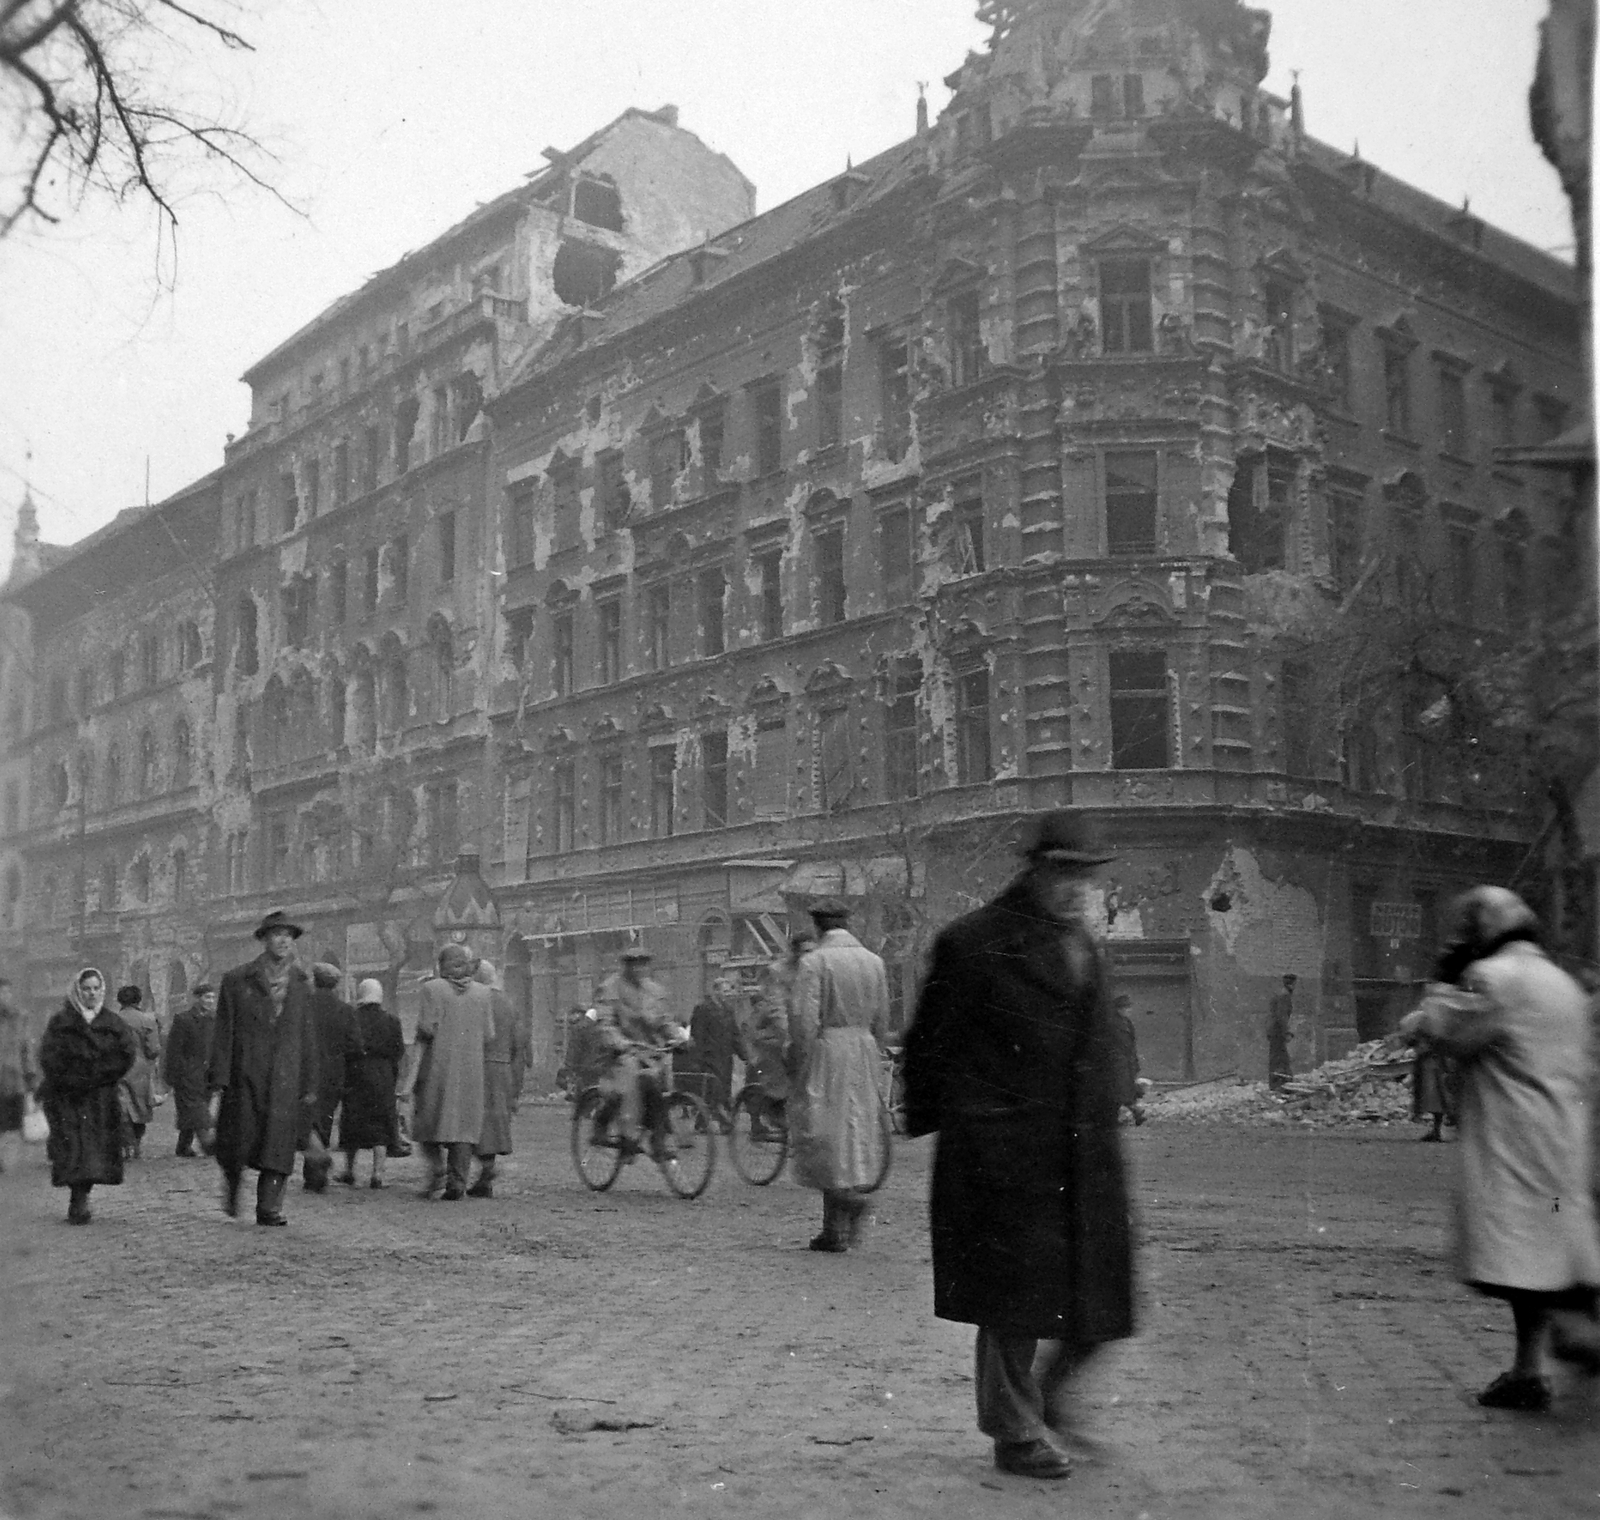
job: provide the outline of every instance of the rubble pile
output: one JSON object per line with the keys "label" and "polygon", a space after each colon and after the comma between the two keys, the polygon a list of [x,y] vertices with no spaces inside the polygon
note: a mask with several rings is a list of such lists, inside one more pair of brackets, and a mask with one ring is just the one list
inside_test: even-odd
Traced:
{"label": "rubble pile", "polygon": [[1151,1119],[1240,1123],[1298,1123],[1315,1126],[1384,1123],[1410,1120],[1410,1057],[1397,1058],[1387,1041],[1377,1040],[1358,1046],[1346,1055],[1291,1079],[1275,1092],[1264,1082],[1241,1082],[1236,1074],[1151,1094],[1145,1105]]}

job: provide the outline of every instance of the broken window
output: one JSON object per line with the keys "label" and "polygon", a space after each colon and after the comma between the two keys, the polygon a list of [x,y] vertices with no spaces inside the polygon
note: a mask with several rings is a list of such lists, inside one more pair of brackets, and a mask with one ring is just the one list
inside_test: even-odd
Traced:
{"label": "broken window", "polygon": [[1451,365],[1441,365],[1437,372],[1438,393],[1440,412],[1440,448],[1445,452],[1464,457],[1470,448],[1465,379],[1461,369]]}
{"label": "broken window", "polygon": [[919,786],[917,701],[923,679],[921,662],[915,658],[898,660],[893,666],[889,685],[885,729],[885,795],[891,800],[907,799],[917,796]]}
{"label": "broken window", "polygon": [[519,671],[524,669],[530,644],[533,637],[535,617],[533,609],[525,607],[508,611],[506,615],[506,655]]}
{"label": "broken window", "polygon": [[344,504],[350,497],[350,456],[348,440],[342,438],[335,443],[333,454],[333,475],[331,487],[333,505],[338,506]]}
{"label": "broken window", "polygon": [[1153,350],[1151,280],[1151,263],[1145,259],[1107,259],[1099,264],[1099,281],[1103,353],[1108,354],[1148,353]]}
{"label": "broken window", "polygon": [[280,515],[281,531],[287,534],[295,531],[299,518],[299,503],[295,477],[292,471],[284,471],[280,477]]}
{"label": "broken window", "polygon": [[1238,461],[1228,500],[1229,528],[1229,551],[1247,574],[1284,568],[1286,538],[1296,480],[1296,470],[1292,462],[1275,460],[1265,465],[1259,457]]}
{"label": "broken window", "polygon": [[1167,656],[1165,650],[1129,650],[1112,652],[1109,657],[1113,769],[1161,769],[1170,765],[1170,707],[1168,693]]}
{"label": "broken window", "polygon": [[624,781],[622,755],[609,752],[601,757],[599,765],[599,843],[603,845],[619,842],[624,835]]}
{"label": "broken window", "polygon": [[958,388],[974,383],[981,376],[985,354],[981,330],[979,296],[976,289],[970,289],[952,297],[947,303],[946,322],[950,356],[952,386]]}
{"label": "broken window", "polygon": [[441,621],[434,625],[432,636],[434,717],[439,723],[449,722],[455,715],[455,643],[450,628]]}
{"label": "broken window", "polygon": [[397,534],[390,547],[390,568],[394,602],[402,606],[408,598],[409,586],[409,539],[406,533]]}
{"label": "broken window", "polygon": [[845,333],[845,316],[841,303],[835,298],[830,302],[829,313],[819,336],[816,386],[819,448],[826,449],[841,444],[844,428],[843,401],[843,372]]}
{"label": "broken window", "polygon": [[910,504],[901,504],[886,509],[879,518],[880,568],[886,605],[900,605],[913,599],[914,593],[913,517]]}
{"label": "broken window", "polygon": [[580,543],[580,503],[578,465],[575,460],[560,460],[550,471],[553,495],[553,551],[558,552],[575,547]]}
{"label": "broken window", "polygon": [[839,706],[822,711],[818,719],[818,810],[827,813],[838,811],[850,805],[855,788],[854,748],[851,741],[849,710]]}
{"label": "broken window", "polygon": [[1091,116],[1099,121],[1114,118],[1116,114],[1116,77],[1111,75],[1096,75],[1091,77]]}
{"label": "broken window", "polygon": [[788,812],[788,756],[786,720],[782,715],[760,719],[757,726],[753,804],[757,819],[783,818]]}
{"label": "broken window", "polygon": [[413,397],[408,397],[400,402],[395,411],[394,457],[396,474],[404,474],[411,466],[413,438],[420,410],[419,402]]}
{"label": "broken window", "polygon": [[204,657],[202,638],[197,624],[192,621],[185,621],[179,628],[178,643],[180,665],[183,670],[189,670],[200,664]]}
{"label": "broken window", "polygon": [[295,577],[281,589],[286,644],[293,648],[303,648],[309,641],[311,622],[313,583],[309,578]]}
{"label": "broken window", "polygon": [[444,452],[454,440],[451,423],[448,386],[441,385],[433,387],[430,411],[430,457],[436,457]]}
{"label": "broken window", "polygon": [[1385,427],[1389,432],[1408,438],[1411,432],[1410,350],[1391,344],[1385,344],[1383,358],[1385,405]]}
{"label": "broken window", "polygon": [[425,791],[427,852],[430,863],[441,864],[452,862],[456,858],[459,848],[458,784],[455,779],[432,782]]}
{"label": "broken window", "polygon": [[1151,555],[1157,553],[1157,454],[1153,451],[1107,453],[1105,457],[1105,507],[1107,551],[1110,556]]}
{"label": "broken window", "polygon": [[574,617],[572,611],[562,611],[552,617],[552,691],[557,696],[570,696],[574,690]]}
{"label": "broken window", "polygon": [[154,736],[148,729],[140,734],[138,746],[136,778],[136,787],[137,795],[142,797],[147,795],[155,788],[157,767],[157,748]]}
{"label": "broken window", "polygon": [[535,490],[531,484],[523,483],[512,492],[508,508],[510,564],[514,567],[526,565],[533,561],[535,548],[537,503]]}
{"label": "broken window", "polygon": [[47,706],[48,722],[52,725],[61,724],[67,721],[69,715],[67,679],[63,674],[52,675],[49,685]]}
{"label": "broken window", "polygon": [[1354,588],[1361,572],[1362,505],[1360,496],[1339,492],[1330,495],[1328,503],[1329,520],[1330,574],[1340,596],[1348,595]]}
{"label": "broken window", "polygon": [[646,596],[646,640],[648,665],[653,670],[666,670],[671,663],[670,621],[671,607],[670,583],[662,581],[649,587]]}
{"label": "broken window", "polygon": [[1294,287],[1285,280],[1268,278],[1264,283],[1265,328],[1264,335],[1264,358],[1269,367],[1286,374],[1293,373],[1295,360],[1294,303]]}
{"label": "broken window", "polygon": [[725,730],[704,734],[701,739],[702,759],[702,798],[705,828],[724,827],[728,820],[728,738]]}
{"label": "broken window", "polygon": [[369,618],[375,614],[379,603],[381,550],[378,546],[372,546],[366,551],[364,569],[363,602],[364,615]]}
{"label": "broken window", "polygon": [[990,719],[990,672],[985,665],[957,672],[955,680],[956,718],[957,780],[959,784],[975,784],[989,781],[993,774],[991,752]]}
{"label": "broken window", "polygon": [[684,435],[676,429],[657,435],[651,440],[649,450],[649,465],[652,509],[659,511],[671,503],[684,462]]}
{"label": "broken window", "polygon": [[118,905],[118,869],[114,859],[108,858],[102,862],[100,882],[100,908],[102,912],[114,911]]}
{"label": "broken window", "polygon": [[1283,767],[1288,776],[1303,778],[1315,777],[1318,772],[1315,750],[1315,710],[1312,666],[1303,659],[1283,660],[1280,673],[1279,698]]}
{"label": "broken window", "polygon": [[375,490],[379,482],[383,445],[382,430],[376,425],[367,425],[363,431],[363,452],[361,488],[364,494]]}
{"label": "broken window", "polygon": [[608,181],[584,177],[577,180],[573,190],[572,214],[578,220],[595,227],[615,232],[622,232],[624,228],[620,194],[616,185]]}
{"label": "broken window", "polygon": [[86,666],[79,669],[76,676],[76,710],[80,716],[87,716],[93,705],[94,683],[94,670]]}
{"label": "broken window", "polygon": [[226,843],[226,858],[225,867],[229,894],[236,895],[244,893],[248,886],[248,830],[239,830],[229,834]]}
{"label": "broken window", "polygon": [[1473,535],[1468,528],[1456,528],[1448,533],[1448,549],[1451,599],[1458,619],[1469,623],[1473,618],[1475,587]]}
{"label": "broken window", "polygon": [[1351,344],[1352,324],[1350,320],[1325,309],[1321,314],[1322,344],[1322,380],[1327,399],[1341,411],[1348,412],[1352,409],[1352,371]]}
{"label": "broken window", "polygon": [[153,687],[158,683],[160,675],[160,645],[157,636],[153,634],[146,634],[141,637],[140,646],[140,668],[142,685],[147,689]]}
{"label": "broken window", "polygon": [[620,598],[612,598],[598,604],[597,609],[599,656],[599,680],[602,685],[614,684],[622,678],[622,604]]}
{"label": "broken window", "polygon": [[320,464],[317,459],[313,458],[306,461],[304,468],[305,498],[307,519],[317,516],[321,508],[321,481]]}
{"label": "broken window", "polygon": [[631,508],[631,498],[624,474],[623,457],[620,451],[610,450],[597,456],[596,462],[600,520],[605,531],[615,531],[623,525]]}
{"label": "broken window", "polygon": [[725,403],[717,402],[698,413],[698,425],[701,466],[705,487],[710,488],[716,481],[722,468],[725,424]]}
{"label": "broken window", "polygon": [[725,601],[726,581],[723,569],[714,567],[703,572],[699,581],[699,602],[701,649],[702,656],[708,658],[722,654],[725,649]]}
{"label": "broken window", "polygon": [[1124,115],[1129,118],[1137,118],[1144,115],[1144,80],[1142,74],[1129,74],[1122,77],[1122,87]]}
{"label": "broken window", "polygon": [[1424,588],[1423,583],[1420,544],[1420,524],[1415,511],[1402,509],[1392,521],[1391,528],[1395,594],[1402,607],[1411,607],[1421,596]]}
{"label": "broken window", "polygon": [[472,426],[482,409],[483,401],[482,382],[476,372],[468,370],[457,376],[451,387],[453,413],[454,443],[465,442]]}
{"label": "broken window", "polygon": [[116,806],[121,802],[122,780],[122,773],[120,751],[113,744],[108,751],[104,771],[104,804],[108,809]]}
{"label": "broken window", "polygon": [[439,513],[437,520],[438,578],[442,585],[454,582],[456,567],[456,515],[453,510]]}
{"label": "broken window", "polygon": [[671,837],[674,832],[676,755],[671,747],[660,746],[650,749],[650,818],[651,836],[655,838]]}
{"label": "broken window", "polygon": [[762,381],[751,387],[752,405],[755,425],[756,459],[756,472],[759,477],[775,473],[782,467],[782,413],[781,396],[778,383],[776,379]]}
{"label": "broken window", "polygon": [[953,568],[956,575],[963,576],[982,573],[987,567],[987,553],[984,504],[981,497],[972,497],[957,502],[954,512],[952,551]]}
{"label": "broken window", "polygon": [[340,677],[332,676],[328,684],[327,733],[329,745],[336,749],[343,749],[346,741],[345,736],[348,698],[346,683]]}
{"label": "broken window", "polygon": [[902,460],[910,447],[911,427],[911,384],[909,343],[903,336],[882,339],[877,346],[880,409],[884,452],[892,462]]}
{"label": "broken window", "polygon": [[1491,389],[1491,403],[1493,416],[1494,442],[1497,447],[1515,446],[1517,439],[1517,393],[1515,387],[1495,384]]}
{"label": "broken window", "polygon": [[576,772],[574,762],[568,758],[556,762],[553,767],[552,845],[555,853],[571,852],[575,847],[576,823]]}
{"label": "broken window", "polygon": [[[256,604],[250,596],[244,595],[235,606],[235,668],[240,676],[254,676],[259,671],[259,659]],[[120,684],[116,663],[117,657],[113,656],[113,692],[117,695]]]}
{"label": "broken window", "polygon": [[369,665],[358,669],[355,679],[354,699],[355,713],[355,741],[358,747],[369,752],[376,746],[378,722],[376,683],[375,673]]}
{"label": "broken window", "polygon": [[845,536],[842,524],[814,534],[817,611],[819,621],[824,627],[844,621],[846,614],[846,589],[844,552]]}
{"label": "broken window", "polygon": [[782,638],[784,631],[784,614],[781,577],[782,567],[782,551],[774,549],[758,556],[760,636],[763,642]]}
{"label": "broken window", "polygon": [[565,304],[580,308],[589,308],[601,301],[614,287],[622,256],[609,248],[569,238],[561,243],[552,266],[551,280],[557,298]]}
{"label": "broken window", "polygon": [[408,673],[404,653],[395,647],[386,658],[383,670],[384,726],[387,732],[398,733],[403,729],[410,714]]}

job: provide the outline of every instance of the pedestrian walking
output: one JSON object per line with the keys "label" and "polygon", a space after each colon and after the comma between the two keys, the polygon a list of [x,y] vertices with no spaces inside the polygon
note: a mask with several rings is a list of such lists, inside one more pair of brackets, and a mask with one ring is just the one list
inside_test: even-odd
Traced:
{"label": "pedestrian walking", "polygon": [[691,1056],[705,1078],[705,1101],[715,1117],[724,1122],[731,1116],[733,1065],[735,1054],[742,1054],[742,1043],[735,1006],[735,989],[729,980],[720,976],[714,979],[707,995],[692,1009],[689,1023]]}
{"label": "pedestrian walking", "polygon": [[123,1145],[125,1159],[140,1159],[142,1152],[142,1139],[153,1116],[157,1100],[153,1080],[160,1064],[161,1044],[159,1027],[153,1013],[142,1006],[142,990],[136,983],[119,987],[116,994],[117,1012],[136,1037],[137,1055],[133,1066],[121,1082],[120,1095],[123,1119]]}
{"label": "pedestrian walking", "polygon": [[138,1037],[105,1002],[105,980],[98,968],[81,969],[69,988],[63,1007],[50,1018],[40,1042],[39,1063],[43,1078],[39,1091],[49,1126],[47,1153],[51,1164],[52,1185],[69,1189],[68,1222],[78,1226],[90,1223],[89,1197],[95,1184],[120,1185],[124,1172],[120,1083],[139,1055]]}
{"label": "pedestrian walking", "polygon": [[339,967],[320,961],[312,967],[312,1024],[318,1052],[319,1090],[312,1126],[321,1142],[321,1156],[308,1151],[302,1164],[303,1186],[311,1192],[325,1192],[332,1164],[331,1149],[335,1116],[344,1091],[347,1061],[355,1049],[356,1027],[355,1009],[338,995],[343,974]]}
{"label": "pedestrian walking", "polygon": [[1437,981],[1399,1027],[1406,1038],[1423,1038],[1456,1061],[1460,1086],[1457,1227],[1458,1270],[1464,1283],[1510,1304],[1516,1335],[1514,1364],[1479,1393],[1477,1402],[1488,1407],[1537,1412],[1548,1408],[1553,1391],[1546,1370],[1546,1351],[1600,1375],[1600,1248],[1589,1172],[1592,1120],[1588,1104],[1593,1056],[1584,991],[1543,950],[1538,919],[1520,898],[1504,888],[1481,885],[1453,904],[1454,935],[1444,958],[1448,969],[1460,968],[1456,982]]}
{"label": "pedestrian walking", "polygon": [[421,1196],[429,1199],[440,1193],[447,1202],[465,1197],[471,1157],[482,1135],[485,1107],[485,1051],[494,1033],[493,1004],[491,989],[473,980],[474,956],[462,945],[449,943],[438,955],[438,976],[423,983],[416,1038],[423,1051],[416,1080],[412,1138],[420,1144],[428,1170]]}
{"label": "pedestrian walking", "polygon": [[39,1075],[23,1015],[10,998],[10,982],[0,977],[0,1173],[15,1165],[22,1140],[27,1105],[38,1087]]}
{"label": "pedestrian walking", "polygon": [[759,1140],[771,1139],[773,1128],[786,1123],[786,1107],[791,1085],[788,1070],[790,1005],[801,958],[816,946],[816,934],[807,928],[791,934],[785,954],[772,962],[766,970],[754,1001],[745,1041],[749,1063],[746,1082],[754,1085],[763,1102],[752,1117],[752,1137]]}
{"label": "pedestrian walking", "polygon": [[1133,1001],[1127,993],[1117,994],[1113,1001],[1114,1023],[1120,1062],[1119,1106],[1128,1110],[1136,1126],[1144,1123],[1147,1117],[1142,1101],[1147,1084],[1141,1079],[1137,1045],[1137,1031],[1129,1012]]}
{"label": "pedestrian walking", "polygon": [[816,948],[800,960],[793,988],[789,1023],[791,1090],[788,1109],[795,1181],[823,1192],[822,1231],[809,1242],[813,1251],[840,1253],[860,1244],[869,1206],[862,1190],[874,1184],[882,1173],[885,1136],[879,1078],[889,1013],[887,976],[883,961],[848,931],[850,908],[839,899],[825,899],[810,910],[819,935]]}
{"label": "pedestrian walking", "polygon": [[484,1119],[476,1150],[479,1167],[478,1177],[467,1190],[468,1197],[491,1199],[500,1156],[512,1154],[512,1123],[519,1101],[530,1053],[527,1032],[521,1020],[517,1018],[493,962],[481,958],[474,974],[475,981],[491,991],[492,1031],[485,1046]]}
{"label": "pedestrian walking", "polygon": [[1293,1009],[1293,995],[1297,980],[1295,974],[1285,974],[1282,979],[1282,990],[1270,1000],[1266,1025],[1268,1080],[1271,1091],[1281,1089],[1292,1076],[1293,1069],[1289,1046]]}
{"label": "pedestrian walking", "polygon": [[189,1004],[174,1017],[163,1051],[163,1077],[173,1097],[177,1157],[194,1157],[197,1139],[201,1153],[209,1157],[214,1151],[215,1133],[207,1078],[214,1038],[217,991],[210,981],[200,981],[192,990]]}
{"label": "pedestrian walking", "polygon": [[345,1082],[339,1116],[339,1145],[345,1156],[345,1167],[338,1180],[347,1186],[355,1183],[355,1162],[358,1151],[371,1150],[373,1163],[368,1187],[379,1190],[385,1186],[385,1162],[398,1140],[396,1085],[406,1048],[399,1020],[384,1008],[382,983],[370,978],[359,982],[355,1011],[355,1050],[345,1062]]}
{"label": "pedestrian walking", "polygon": [[1430,1121],[1430,1128],[1420,1137],[1422,1141],[1438,1143],[1443,1141],[1443,1126],[1446,1120],[1455,1123],[1454,1086],[1454,1071],[1448,1057],[1420,1033],[1415,1040],[1412,1069],[1412,1118]]}
{"label": "pedestrian walking", "polygon": [[1072,1440],[1072,1380],[1098,1346],[1132,1334],[1132,1263],[1127,1191],[1117,1126],[1121,1064],[1102,955],[1086,927],[1086,891],[1096,868],[1110,858],[1081,814],[1065,809],[1037,818],[1024,840],[1025,871],[998,898],[940,932],[904,1052],[906,1127],[911,1136],[938,1132],[930,1200],[935,1315],[975,1325],[977,1426],[994,1441],[994,1461],[1002,1470],[1043,1479],[1066,1477],[1072,1463],[1057,1439]]}
{"label": "pedestrian walking", "polygon": [[208,1084],[220,1094],[215,1153],[224,1177],[223,1208],[230,1217],[236,1216],[243,1170],[257,1170],[256,1223],[265,1226],[284,1226],[283,1194],[298,1151],[326,1154],[314,1126],[320,1087],[309,978],[294,959],[293,946],[303,931],[284,911],[274,909],[264,917],[253,933],[264,949],[255,959],[229,971],[221,979]]}

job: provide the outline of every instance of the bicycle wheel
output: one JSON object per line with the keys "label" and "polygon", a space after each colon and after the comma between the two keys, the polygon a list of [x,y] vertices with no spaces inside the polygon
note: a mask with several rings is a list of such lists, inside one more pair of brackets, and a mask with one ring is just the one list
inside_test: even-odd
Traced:
{"label": "bicycle wheel", "polygon": [[873,1181],[857,1190],[863,1194],[874,1193],[883,1186],[891,1171],[893,1155],[893,1121],[891,1112],[887,1104],[880,1101],[879,1114],[880,1165],[877,1174]]}
{"label": "bicycle wheel", "polygon": [[664,1128],[673,1152],[657,1162],[670,1189],[681,1199],[697,1198],[709,1184],[715,1170],[717,1139],[716,1125],[705,1105],[688,1093],[673,1091],[664,1098],[665,1111]]}
{"label": "bicycle wheel", "polygon": [[746,1086],[735,1101],[729,1142],[732,1160],[738,1175],[747,1183],[759,1186],[769,1185],[781,1172],[788,1156],[788,1131],[785,1119],[757,1089]]}
{"label": "bicycle wheel", "polygon": [[604,1094],[596,1086],[582,1091],[575,1105],[571,1123],[571,1153],[580,1178],[591,1190],[604,1191],[613,1184],[623,1165],[623,1153],[615,1114],[602,1121],[597,1120]]}

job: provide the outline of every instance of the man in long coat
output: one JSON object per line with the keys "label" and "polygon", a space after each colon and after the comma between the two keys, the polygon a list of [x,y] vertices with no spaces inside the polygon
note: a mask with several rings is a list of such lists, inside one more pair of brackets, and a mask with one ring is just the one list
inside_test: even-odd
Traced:
{"label": "man in long coat", "polygon": [[246,1166],[258,1170],[256,1221],[262,1225],[284,1225],[283,1192],[298,1151],[325,1152],[313,1126],[319,1094],[318,1048],[312,1024],[311,983],[293,957],[293,943],[303,932],[282,910],[272,910],[254,931],[264,950],[257,958],[224,974],[221,983],[209,1075],[209,1087],[221,1093],[215,1154],[224,1175],[223,1207],[230,1216],[236,1215],[242,1173]]}
{"label": "man in long coat", "polygon": [[1479,1393],[1479,1404],[1538,1413],[1548,1406],[1552,1392],[1545,1365],[1546,1348],[1593,1373],[1600,1373],[1600,1244],[1591,1189],[1590,1028],[1583,990],[1541,949],[1538,919],[1521,899],[1502,887],[1476,887],[1455,905],[1457,954],[1444,957],[1460,966],[1455,983],[1432,983],[1421,1005],[1400,1022],[1402,1036],[1425,1039],[1459,1062],[1460,1102],[1456,1223],[1458,1268],[1462,1281],[1509,1304],[1517,1337],[1513,1366]]}
{"label": "man in long coat", "polygon": [[202,980],[192,991],[190,1004],[175,1016],[163,1052],[163,1076],[173,1096],[175,1125],[177,1130],[176,1156],[195,1157],[194,1143],[198,1138],[202,1153],[211,1155],[214,1141],[207,1077],[213,1042],[218,995],[215,986]]}
{"label": "man in long coat", "polygon": [[823,1192],[823,1229],[810,1243],[811,1250],[839,1253],[859,1244],[868,1206],[863,1192],[882,1175],[888,1141],[879,1088],[882,1043],[887,1031],[889,1008],[886,967],[849,932],[849,907],[838,899],[825,899],[810,910],[819,935],[816,948],[800,960],[792,992],[789,1024],[792,1085],[788,1108],[795,1180]]}
{"label": "man in long coat", "polygon": [[499,1156],[512,1154],[512,1122],[517,1109],[531,1050],[526,1024],[518,1018],[492,961],[481,959],[474,974],[476,982],[490,989],[492,1008],[492,1029],[485,1047],[485,1097],[484,1120],[476,1148],[480,1174],[466,1193],[471,1198],[492,1198]]}
{"label": "man in long coat", "polygon": [[734,987],[727,979],[719,977],[714,980],[707,996],[693,1008],[689,1023],[692,1058],[707,1078],[705,1100],[715,1116],[726,1119],[731,1110],[733,1063],[735,1055],[744,1053],[736,1011]]}
{"label": "man in long coat", "polygon": [[485,1053],[495,1034],[491,988],[473,981],[474,957],[463,945],[449,943],[438,955],[438,976],[423,983],[416,1039],[424,1051],[417,1074],[412,1135],[422,1148],[428,1168],[422,1195],[430,1199],[442,1189],[446,1202],[465,1198],[470,1159],[482,1135],[485,1109]]}
{"label": "man in long coat", "polygon": [[1132,1333],[1131,1249],[1127,1191],[1117,1128],[1120,1058],[1102,956],[1084,924],[1086,889],[1096,866],[1108,859],[1080,814],[1065,809],[1036,819],[1025,842],[1026,872],[995,900],[940,932],[904,1054],[907,1133],[938,1132],[930,1205],[936,1316],[976,1325],[977,1424],[994,1442],[997,1467],[1037,1478],[1066,1477],[1071,1461],[1054,1437],[1070,1435],[1070,1379],[1097,1346]]}
{"label": "man in long coat", "polygon": [[[354,1007],[338,995],[343,973],[338,966],[320,962],[312,967],[312,1024],[318,1048],[319,1090],[313,1126],[324,1148],[331,1146],[335,1114],[345,1087],[347,1060],[357,1058],[360,1049]],[[322,1159],[308,1152],[303,1164],[304,1187],[313,1192],[325,1192],[331,1167],[331,1151],[325,1151]]]}

